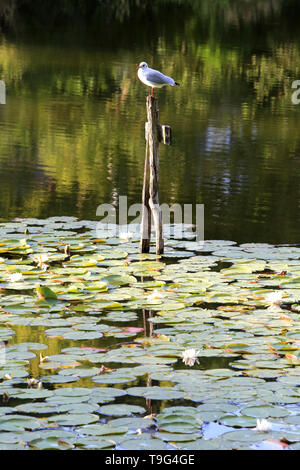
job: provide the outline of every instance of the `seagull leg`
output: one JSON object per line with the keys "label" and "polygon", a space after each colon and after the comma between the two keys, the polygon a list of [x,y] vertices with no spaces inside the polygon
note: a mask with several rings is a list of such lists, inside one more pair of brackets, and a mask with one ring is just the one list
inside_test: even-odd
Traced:
{"label": "seagull leg", "polygon": [[152,86],[152,98],[154,96],[153,91],[154,90]]}

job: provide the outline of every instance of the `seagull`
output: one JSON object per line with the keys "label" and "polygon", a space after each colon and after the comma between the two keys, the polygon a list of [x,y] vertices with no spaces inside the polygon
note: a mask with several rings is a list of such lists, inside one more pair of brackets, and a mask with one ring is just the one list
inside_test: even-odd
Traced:
{"label": "seagull", "polygon": [[147,62],[141,62],[138,67],[138,78],[145,84],[152,88],[152,97],[153,95],[153,88],[160,88],[166,85],[177,86],[181,86],[170,77],[165,75],[159,71],[149,68]]}

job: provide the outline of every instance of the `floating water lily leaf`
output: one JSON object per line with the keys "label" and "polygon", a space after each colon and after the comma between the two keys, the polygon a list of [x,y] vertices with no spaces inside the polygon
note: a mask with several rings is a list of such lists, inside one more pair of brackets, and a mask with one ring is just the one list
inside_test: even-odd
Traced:
{"label": "floating water lily leaf", "polygon": [[29,448],[33,448],[39,450],[68,450],[74,448],[74,445],[65,441],[62,440],[55,437],[49,437],[47,438],[39,438],[31,440],[28,444]]}
{"label": "floating water lily leaf", "polygon": [[122,250],[114,249],[107,250],[103,248],[101,248],[100,253],[104,258],[111,259],[118,259],[127,258],[128,256],[128,252]]}
{"label": "floating water lily leaf", "polygon": [[88,402],[90,403],[79,403],[61,404],[57,406],[57,412],[62,413],[71,413],[80,414],[93,413],[97,411],[99,407],[98,408],[98,404]]}
{"label": "floating water lily leaf", "polygon": [[93,402],[99,403],[103,403],[111,401],[113,401],[115,398],[123,396],[127,394],[127,391],[122,389],[109,387],[108,386],[102,387],[96,387],[92,389],[92,392],[90,396],[90,400]]}
{"label": "floating water lily leaf", "polygon": [[88,368],[82,367],[76,367],[71,369],[66,369],[59,371],[60,376],[61,375],[68,376],[70,375],[75,378],[78,377],[91,377],[96,375],[99,374],[100,370],[99,368],[93,367]]}
{"label": "floating water lily leaf", "polygon": [[55,395],[58,396],[66,396],[77,397],[86,396],[92,393],[92,390],[88,388],[76,387],[67,387],[59,389],[58,388],[55,392]]}
{"label": "floating water lily leaf", "polygon": [[127,389],[127,394],[137,396],[142,396],[147,399],[160,400],[166,400],[179,399],[184,397],[184,392],[176,391],[171,388],[165,387],[151,386],[153,387],[132,387]]}
{"label": "floating water lily leaf", "polygon": [[59,411],[56,405],[50,405],[46,403],[32,402],[34,403],[27,403],[16,406],[16,410],[17,410],[23,413],[40,414],[44,415],[49,414],[53,414]]}
{"label": "floating water lily leaf", "polygon": [[43,378],[43,383],[61,384],[66,383],[70,383],[75,382],[80,378],[77,376],[71,375],[67,374],[69,375],[62,375],[64,376],[58,375],[48,375],[44,377]]}
{"label": "floating water lily leaf", "polygon": [[134,417],[127,417],[114,419],[109,422],[109,424],[110,424],[117,429],[120,427],[124,426],[131,430],[136,429],[145,429],[155,425],[155,423],[153,419],[152,420],[149,416],[147,417],[142,418]]}
{"label": "floating water lily leaf", "polygon": [[57,297],[55,293],[49,288],[45,286],[39,286],[41,287],[37,287],[36,290],[39,297],[39,298],[46,299],[57,299]]}
{"label": "floating water lily leaf", "polygon": [[1,444],[0,442],[0,450],[10,451],[17,450],[25,450],[24,445],[25,444]]}
{"label": "floating water lily leaf", "polygon": [[123,416],[128,415],[145,413],[146,411],[143,407],[135,405],[119,404],[115,404],[117,405],[105,405],[100,407],[99,409],[99,413],[102,414],[112,416]]}
{"label": "floating water lily leaf", "polygon": [[69,414],[62,414],[48,418],[48,422],[58,424],[56,425],[69,426],[75,426],[93,423],[99,420],[99,416],[95,414],[89,413],[80,414],[78,413],[71,413]]}
{"label": "floating water lily leaf", "polygon": [[23,392],[18,394],[18,398],[24,399],[38,399],[47,398],[53,395],[54,392],[50,390],[42,389],[24,389]]}
{"label": "floating water lily leaf", "polygon": [[80,331],[69,331],[65,333],[64,333],[63,337],[66,339],[73,340],[89,340],[98,339],[102,337],[104,335],[100,332],[96,332]]}
{"label": "floating water lily leaf", "polygon": [[130,374],[125,372],[121,370],[104,373],[103,375],[98,375],[94,377],[93,378],[93,382],[103,384],[114,384],[125,383],[130,382],[136,380],[136,376]]}
{"label": "floating water lily leaf", "polygon": [[0,416],[0,431],[7,431],[18,432],[23,431],[26,429],[30,429],[32,430],[40,427],[42,425],[38,419],[28,416],[14,415],[10,415]]}
{"label": "floating water lily leaf", "polygon": [[191,434],[173,433],[158,432],[153,435],[158,439],[160,439],[167,442],[182,442],[196,440],[197,437],[199,438],[200,434],[198,436],[192,435]]}
{"label": "floating water lily leaf", "polygon": [[5,432],[3,430],[0,434],[0,444],[7,444],[5,445],[16,444],[21,443],[23,441],[24,443],[23,434],[22,432],[11,433],[13,432]]}
{"label": "floating water lily leaf", "polygon": [[256,425],[256,419],[252,417],[248,416],[227,415],[224,415],[219,418],[219,422],[224,425],[226,426],[233,427],[240,427],[244,428],[251,427],[255,427]]}
{"label": "floating water lily leaf", "polygon": [[253,429],[249,430],[243,430],[245,429],[241,430],[234,430],[236,431],[227,432],[222,435],[222,439],[227,441],[228,440],[233,441],[235,442],[237,447],[241,446],[240,445],[240,442],[248,442],[253,443],[261,441],[267,438],[265,437],[271,434],[269,433],[262,433],[258,431],[254,431]]}
{"label": "floating water lily leaf", "polygon": [[205,439],[196,439],[195,441],[191,442],[184,442],[182,446],[181,445],[181,449],[188,450],[216,450],[220,449],[220,444],[217,439],[203,440]]}
{"label": "floating water lily leaf", "polygon": [[87,256],[85,256],[75,255],[71,257],[70,261],[65,261],[63,265],[67,267],[80,267],[80,268],[84,267],[88,267],[97,266],[98,262],[98,260],[96,259],[90,258]]}
{"label": "floating water lily leaf", "polygon": [[106,283],[112,286],[119,285],[117,286],[131,284],[136,282],[136,278],[134,276],[123,274],[125,275],[120,275],[114,274],[116,275],[110,275],[102,278],[101,281]]}
{"label": "floating water lily leaf", "polygon": [[146,436],[142,436],[140,437],[133,438],[121,442],[120,447],[124,450],[167,450],[166,444],[160,440],[156,439],[147,438]]}
{"label": "floating water lily leaf", "polygon": [[91,450],[110,449],[115,447],[116,443],[114,440],[109,438],[109,436],[108,435],[107,439],[101,438],[96,437],[98,436],[94,436],[90,437],[85,437],[81,439],[77,439],[76,443],[76,447],[83,448],[81,449]]}
{"label": "floating water lily leaf", "polygon": [[258,418],[266,418],[271,417],[275,418],[284,417],[289,415],[289,411],[286,408],[277,406],[262,405],[260,406],[250,406],[242,409],[244,415],[253,417]]}
{"label": "floating water lily leaf", "polygon": [[113,421],[107,424],[100,423],[98,424],[81,426],[78,430],[81,434],[89,435],[94,436],[100,436],[120,434],[124,434],[128,431],[128,427],[124,426],[115,426],[110,424],[114,422]]}

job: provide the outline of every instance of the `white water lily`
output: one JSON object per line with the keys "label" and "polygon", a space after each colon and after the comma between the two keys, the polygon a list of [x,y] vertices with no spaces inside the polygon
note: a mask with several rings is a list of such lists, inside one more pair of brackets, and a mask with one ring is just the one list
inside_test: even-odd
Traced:
{"label": "white water lily", "polygon": [[49,356],[42,356],[40,353],[40,363],[47,362],[49,358]]}
{"label": "white water lily", "polygon": [[147,300],[156,300],[164,298],[164,294],[156,290],[153,290],[155,291],[147,296]]}
{"label": "white water lily", "polygon": [[9,278],[10,282],[16,282],[20,281],[23,277],[22,273],[20,273],[16,272],[18,273],[14,273],[10,275],[9,274]]}
{"label": "white water lily", "polygon": [[41,388],[41,382],[38,380],[34,378],[29,378],[31,379],[27,379],[28,388],[32,388],[33,386],[37,386],[37,388]]}
{"label": "white water lily", "polygon": [[38,257],[39,262],[43,262],[42,263],[49,261],[48,255],[45,253],[41,253],[43,254],[39,254]]}
{"label": "white water lily", "polygon": [[266,299],[270,305],[270,308],[275,306],[280,306],[282,302],[282,293],[278,291],[277,291],[275,292],[274,292],[267,294]]}
{"label": "white water lily", "polygon": [[49,255],[41,253],[43,254],[39,254],[37,260],[37,264],[39,268],[45,271],[47,270],[49,266],[48,265],[47,263],[49,260],[48,256]]}
{"label": "white water lily", "polygon": [[257,426],[253,429],[260,432],[267,432],[271,430],[272,428],[272,424],[265,419],[257,419]]}
{"label": "white water lily", "polygon": [[133,233],[131,232],[122,232],[119,234],[119,238],[122,240],[128,240],[132,238],[133,238]]}
{"label": "white water lily", "polygon": [[186,350],[182,352],[182,359],[186,366],[187,365],[192,366],[196,363],[194,362],[198,362],[198,358],[197,357],[200,351],[190,348],[192,349],[186,349]]}

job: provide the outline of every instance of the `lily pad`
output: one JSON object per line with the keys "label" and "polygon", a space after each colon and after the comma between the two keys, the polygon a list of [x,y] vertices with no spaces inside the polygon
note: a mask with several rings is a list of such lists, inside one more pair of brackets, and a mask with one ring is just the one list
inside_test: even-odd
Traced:
{"label": "lily pad", "polygon": [[124,416],[128,415],[145,413],[147,411],[142,407],[137,405],[117,404],[115,405],[105,405],[100,407],[99,409],[99,413],[102,414],[112,416]]}
{"label": "lily pad", "polygon": [[99,420],[99,416],[95,414],[89,413],[80,414],[78,413],[72,413],[68,414],[59,414],[59,415],[48,418],[48,422],[63,426],[75,426],[93,423]]}

